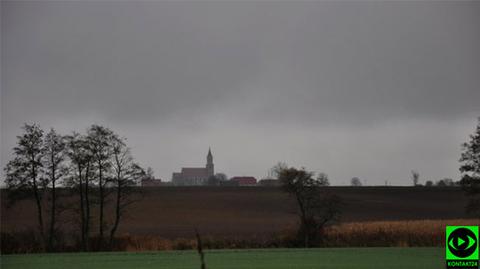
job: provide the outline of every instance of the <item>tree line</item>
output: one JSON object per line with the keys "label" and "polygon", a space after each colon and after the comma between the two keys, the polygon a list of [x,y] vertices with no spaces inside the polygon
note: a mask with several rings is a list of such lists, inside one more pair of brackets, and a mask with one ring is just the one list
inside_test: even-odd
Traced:
{"label": "tree line", "polygon": [[[66,210],[74,210],[79,232],[78,238],[82,251],[97,250],[111,248],[120,223],[128,206],[138,199],[133,193],[133,188],[141,178],[145,177],[146,172],[134,159],[125,139],[104,126],[92,125],[87,129],[85,134],[74,132],[69,135],[61,135],[52,128],[47,133],[37,124],[25,124],[22,129],[23,133],[17,137],[17,143],[13,150],[13,157],[4,168],[6,176],[5,182],[8,190],[10,204],[23,199],[34,199],[36,208],[37,230],[40,237],[41,247],[44,251],[55,251],[56,244],[59,239],[59,229],[60,219]],[[72,195],[76,196],[76,202],[72,202],[68,205],[59,202],[60,197]],[[113,219],[106,220],[106,203],[113,203]],[[60,187],[66,187],[70,192],[62,191]],[[89,241],[95,237],[95,244]]]}

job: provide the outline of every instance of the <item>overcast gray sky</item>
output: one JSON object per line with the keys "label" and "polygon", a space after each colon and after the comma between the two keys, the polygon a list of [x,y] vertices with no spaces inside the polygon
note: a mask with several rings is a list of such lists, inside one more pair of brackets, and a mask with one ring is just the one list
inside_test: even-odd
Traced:
{"label": "overcast gray sky", "polygon": [[216,170],[229,176],[250,175],[262,178],[277,161],[327,173],[333,184],[347,184],[354,175],[371,184],[384,184],[385,180],[396,185],[411,185],[410,170],[414,169],[420,172],[422,182],[448,177],[457,178],[460,146],[473,131],[480,112],[480,2],[299,2],[247,1],[141,2],[135,1],[15,2],[1,1],[1,167],[11,158],[11,151],[23,122],[36,122],[46,129],[52,127],[64,133],[83,131],[92,123],[102,124],[127,137],[135,157],[142,164],[153,168],[157,177],[167,180],[183,166],[204,166],[208,146],[212,148]]}

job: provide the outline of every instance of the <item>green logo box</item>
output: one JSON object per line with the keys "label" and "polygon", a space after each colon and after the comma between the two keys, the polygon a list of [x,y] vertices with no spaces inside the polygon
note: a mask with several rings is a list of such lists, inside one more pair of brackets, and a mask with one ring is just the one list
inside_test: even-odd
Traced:
{"label": "green logo box", "polygon": [[479,226],[446,226],[446,239],[445,244],[446,252],[447,268],[478,268],[479,254]]}

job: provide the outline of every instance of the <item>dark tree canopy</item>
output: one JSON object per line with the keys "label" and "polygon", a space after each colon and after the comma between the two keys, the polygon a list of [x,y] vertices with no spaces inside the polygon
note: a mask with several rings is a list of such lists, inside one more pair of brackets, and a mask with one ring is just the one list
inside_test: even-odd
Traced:
{"label": "dark tree canopy", "polygon": [[321,187],[326,186],[325,175],[315,179],[313,172],[309,172],[304,169],[286,168],[284,165],[275,167],[278,178],[281,181],[283,189],[294,197],[298,206],[298,214],[300,222],[300,227],[298,233],[299,239],[301,239],[305,247],[309,247],[318,243],[321,238],[319,238],[324,227],[328,223],[337,220],[340,215],[341,200],[338,196],[323,192]]}
{"label": "dark tree canopy", "polygon": [[351,180],[351,186],[358,187],[362,186],[361,180],[357,177],[353,177]]}
{"label": "dark tree canopy", "polygon": [[43,145],[44,132],[38,125],[34,124],[30,125],[26,123],[22,128],[24,131],[23,135],[17,137],[17,146],[13,148],[14,154],[14,159],[9,162],[4,170],[6,173],[6,184],[8,189],[22,189],[31,190],[34,186],[39,188],[47,186],[48,184],[47,178],[39,177],[43,171],[43,166],[42,162],[45,155]]}
{"label": "dark tree canopy", "polygon": [[470,135],[470,140],[462,145],[462,151],[460,159],[461,166],[460,167],[460,171],[462,175],[461,183],[468,196],[470,197],[469,202],[467,205],[467,211],[480,217],[480,116],[474,134]]}

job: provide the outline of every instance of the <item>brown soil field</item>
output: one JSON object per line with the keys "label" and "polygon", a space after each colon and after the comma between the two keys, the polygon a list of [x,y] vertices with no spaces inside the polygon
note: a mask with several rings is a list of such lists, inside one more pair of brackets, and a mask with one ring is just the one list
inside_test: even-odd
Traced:
{"label": "brown soil field", "polygon": [[[129,235],[142,236],[149,235],[167,238],[192,238],[195,226],[204,234],[210,236],[243,238],[250,237],[265,237],[291,229],[296,224],[295,205],[293,199],[276,187],[153,187],[143,189],[143,200],[131,206],[125,220],[120,224],[119,235]],[[467,219],[464,208],[467,200],[460,188],[450,187],[445,188],[405,187],[330,187],[325,189],[340,196],[344,200],[342,223],[357,222],[438,219]],[[11,207],[6,206],[6,191],[2,189],[1,226],[2,232],[21,231],[34,228],[36,217],[34,203],[30,200],[20,202]],[[75,228],[79,223],[63,221],[62,228],[67,230]],[[64,213],[63,219],[72,219],[72,213]],[[77,199],[74,195],[69,200]]]}

